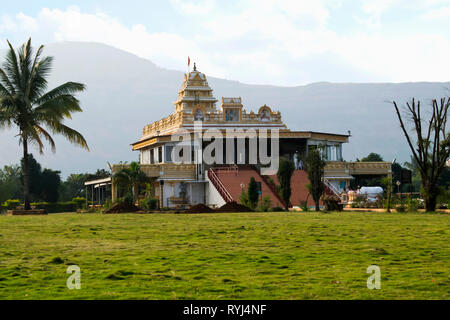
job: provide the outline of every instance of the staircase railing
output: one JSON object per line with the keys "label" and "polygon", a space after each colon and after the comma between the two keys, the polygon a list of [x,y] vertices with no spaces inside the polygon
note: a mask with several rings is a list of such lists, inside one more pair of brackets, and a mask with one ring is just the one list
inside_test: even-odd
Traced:
{"label": "staircase railing", "polygon": [[324,178],[323,181],[326,187],[328,187],[340,200],[341,202],[343,199],[343,197],[342,197],[340,192],[328,179]]}
{"label": "staircase railing", "polygon": [[208,177],[224,200],[224,201],[228,203],[233,201],[233,198],[218,177],[215,171],[215,169],[211,168],[208,171]]}

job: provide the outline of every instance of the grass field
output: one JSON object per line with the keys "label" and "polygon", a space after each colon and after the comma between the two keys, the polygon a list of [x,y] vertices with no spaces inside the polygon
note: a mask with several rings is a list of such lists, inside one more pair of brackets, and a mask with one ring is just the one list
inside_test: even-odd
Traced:
{"label": "grass field", "polygon": [[[450,214],[396,214],[374,213],[313,213],[255,213],[180,215],[165,214],[141,215],[62,214],[32,217],[0,216],[0,299],[449,299],[450,281]],[[67,265],[77,264],[81,269],[81,290],[67,290]],[[381,290],[370,290],[366,288],[367,267],[374,264],[381,268]]]}

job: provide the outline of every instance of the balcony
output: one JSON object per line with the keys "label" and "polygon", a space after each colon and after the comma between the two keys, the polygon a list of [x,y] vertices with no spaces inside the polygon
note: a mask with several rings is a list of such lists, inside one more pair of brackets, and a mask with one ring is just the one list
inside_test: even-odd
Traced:
{"label": "balcony", "polygon": [[[153,177],[161,179],[181,179],[185,180],[187,179],[192,180],[196,180],[196,164],[178,164],[163,163],[159,164],[141,164],[140,167],[143,172],[149,177]],[[119,171],[120,169],[128,167],[128,165],[123,165],[119,164],[117,165],[113,165],[113,174]]]}
{"label": "balcony", "polygon": [[391,162],[328,162],[325,168],[325,176],[353,175],[391,175]]}

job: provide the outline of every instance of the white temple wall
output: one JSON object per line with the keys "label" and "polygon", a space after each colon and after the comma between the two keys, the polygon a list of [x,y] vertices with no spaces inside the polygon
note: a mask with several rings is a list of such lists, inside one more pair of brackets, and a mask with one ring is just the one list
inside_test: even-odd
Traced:
{"label": "white temple wall", "polygon": [[224,205],[226,203],[211,181],[210,182],[206,171],[205,176],[206,180],[208,181],[207,186],[205,189],[206,193],[206,204],[212,206],[210,205],[215,205],[216,207],[220,207]]}

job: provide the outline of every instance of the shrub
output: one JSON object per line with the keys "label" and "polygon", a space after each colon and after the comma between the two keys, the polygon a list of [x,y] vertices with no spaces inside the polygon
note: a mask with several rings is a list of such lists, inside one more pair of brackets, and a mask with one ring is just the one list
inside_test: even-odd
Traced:
{"label": "shrub", "polygon": [[271,200],[269,196],[264,196],[260,205],[256,209],[256,211],[263,212],[268,212],[271,207]]}
{"label": "shrub", "polygon": [[46,202],[34,203],[30,204],[35,207],[37,208],[35,209],[42,209],[46,210],[47,213],[56,213],[71,212],[75,212],[76,210],[76,205],[74,202],[70,201],[71,202],[64,202],[50,203]]}
{"label": "shrub", "polygon": [[72,199],[72,201],[75,205],[76,209],[81,209],[85,206],[86,202],[86,198],[82,197],[76,197]]}
{"label": "shrub", "polygon": [[15,199],[13,200],[6,200],[3,205],[6,209],[7,210],[13,210],[20,206],[20,200],[15,200]]}
{"label": "shrub", "polygon": [[243,189],[239,199],[240,203],[241,204],[250,208],[251,206],[251,204],[248,197],[248,193],[244,190]]}
{"label": "shrub", "polygon": [[328,211],[341,211],[343,210],[343,206],[340,202],[339,198],[338,198],[335,196],[324,196],[323,199],[323,201],[325,205],[325,210]]}
{"label": "shrub", "polygon": [[257,205],[259,196],[257,188],[257,183],[256,181],[252,176],[248,185],[248,191],[247,191],[249,203],[251,205],[250,208],[254,209]]}
{"label": "shrub", "polygon": [[110,199],[106,199],[104,205],[103,204],[103,209],[108,210],[112,207],[112,201]]}
{"label": "shrub", "polygon": [[300,200],[300,207],[302,210],[303,211],[309,211],[309,208],[306,200],[302,200],[301,202]]}
{"label": "shrub", "polygon": [[413,199],[409,196],[407,200],[407,208],[408,212],[417,212],[420,207],[422,204],[420,200],[418,199]]}
{"label": "shrub", "polygon": [[140,203],[140,207],[144,210],[146,211],[155,210],[157,207],[158,202],[157,199],[153,198],[144,198]]}
{"label": "shrub", "polygon": [[272,211],[276,212],[285,211],[285,209],[278,206],[275,207],[274,208],[273,206]]}

